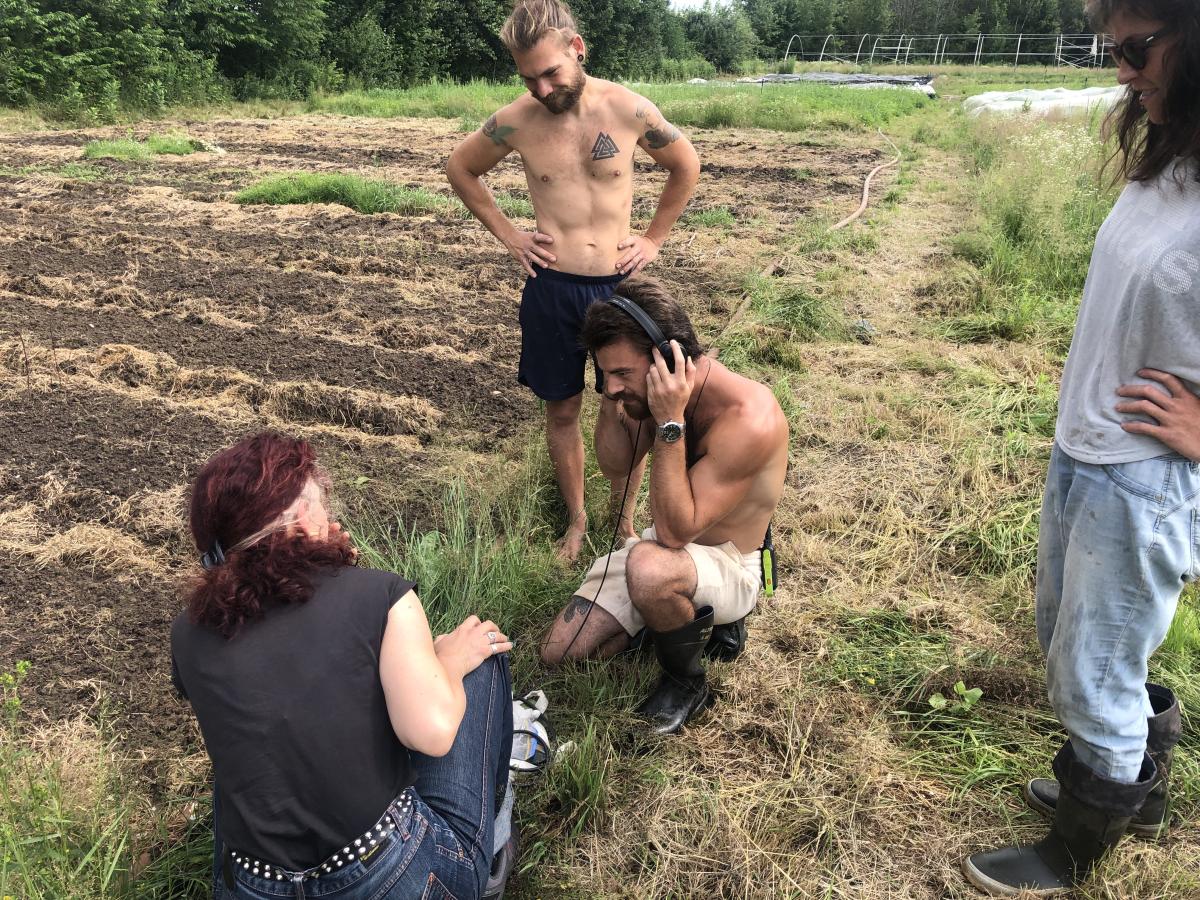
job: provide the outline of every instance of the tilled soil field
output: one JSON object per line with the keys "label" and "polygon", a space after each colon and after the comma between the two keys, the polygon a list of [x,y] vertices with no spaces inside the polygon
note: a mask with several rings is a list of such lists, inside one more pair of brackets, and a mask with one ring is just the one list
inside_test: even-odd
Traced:
{"label": "tilled soil field", "polygon": [[[115,129],[0,136],[0,486],[0,671],[30,659],[27,707],[56,718],[103,707],[128,750],[146,759],[149,773],[196,741],[190,714],[170,690],[167,636],[181,582],[194,564],[183,516],[187,480],[209,454],[254,430],[272,425],[311,438],[334,473],[346,503],[418,525],[445,473],[472,459],[492,458],[541,417],[533,398],[514,382],[519,346],[517,304],[523,275],[475,220],[455,216],[362,215],[340,206],[238,206],[232,194],[267,173],[289,171],[349,172],[449,194],[442,172],[447,154],[463,136],[454,121],[374,120],[313,116],[278,120],[159,124],[135,130],[135,136],[177,128],[217,148],[183,157],[158,156],[144,162],[84,161],[82,148],[93,138],[121,136]],[[773,133],[719,131],[692,135],[705,167],[692,211],[724,206],[736,218],[733,227],[678,230],[653,270],[685,298],[705,334],[718,332],[739,300],[740,276],[762,266],[777,232],[800,225],[816,207],[849,212],[879,151],[829,146]],[[638,165],[634,216],[648,221],[665,176],[648,163]],[[524,194],[524,175],[516,157],[503,162],[489,181],[499,191]]]}

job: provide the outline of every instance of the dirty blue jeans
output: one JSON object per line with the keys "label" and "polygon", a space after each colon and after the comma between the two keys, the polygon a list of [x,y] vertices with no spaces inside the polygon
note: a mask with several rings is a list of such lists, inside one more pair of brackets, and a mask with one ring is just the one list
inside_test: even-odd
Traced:
{"label": "dirty blue jeans", "polygon": [[1037,570],[1037,627],[1039,640],[1047,660],[1047,680],[1050,702],[1069,735],[1076,756],[1096,773],[1117,782],[1137,782],[1146,749],[1147,719],[1153,713],[1145,687],[1149,657],[1167,635],[1183,586],[1200,574],[1200,466],[1173,452],[1147,460],[1108,465],[1091,465],[1074,460],[1055,443],[1052,453],[1041,517]]}
{"label": "dirty blue jeans", "polygon": [[449,754],[436,758],[413,752],[412,761],[417,777],[414,789],[418,797],[403,814],[395,805],[397,827],[365,865],[356,860],[332,875],[300,882],[269,880],[235,868],[233,890],[225,887],[218,848],[214,876],[214,899],[275,900],[282,898],[329,898],[335,900],[407,900],[411,898],[444,898],[454,900],[478,897],[490,874],[497,785],[506,785],[512,738],[511,682],[507,655],[490,658],[463,680],[468,706]]}

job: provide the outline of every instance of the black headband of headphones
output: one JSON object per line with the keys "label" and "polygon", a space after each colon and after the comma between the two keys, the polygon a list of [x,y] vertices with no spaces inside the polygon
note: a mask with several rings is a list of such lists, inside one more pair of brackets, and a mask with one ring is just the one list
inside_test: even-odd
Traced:
{"label": "black headband of headphones", "polygon": [[614,294],[607,298],[607,302],[624,312],[636,321],[642,328],[663,357],[670,372],[674,373],[674,354],[669,341],[657,324],[640,306],[624,296]]}

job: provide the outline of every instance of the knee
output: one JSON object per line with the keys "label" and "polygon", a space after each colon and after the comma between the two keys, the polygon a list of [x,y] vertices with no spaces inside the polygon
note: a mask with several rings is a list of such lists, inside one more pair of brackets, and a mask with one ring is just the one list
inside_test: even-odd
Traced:
{"label": "knee", "polygon": [[575,427],[579,424],[582,402],[582,394],[562,401],[546,402],[546,418],[548,427],[552,429],[562,429]]}
{"label": "knee", "polygon": [[680,587],[669,573],[668,559],[670,552],[654,541],[643,540],[636,543],[630,549],[626,564],[626,582],[631,602],[640,610],[665,594],[677,591]]}

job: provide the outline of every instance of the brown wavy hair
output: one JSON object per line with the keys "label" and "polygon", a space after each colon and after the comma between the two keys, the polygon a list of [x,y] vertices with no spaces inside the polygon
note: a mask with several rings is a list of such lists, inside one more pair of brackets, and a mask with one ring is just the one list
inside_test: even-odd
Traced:
{"label": "brown wavy hair", "polygon": [[226,637],[232,637],[243,625],[261,618],[270,606],[306,602],[313,594],[313,577],[318,571],[352,564],[354,557],[348,537],[340,533],[329,540],[316,540],[300,534],[277,530],[242,550],[233,549],[241,541],[273,522],[300,496],[311,478],[327,489],[328,477],[317,464],[313,448],[305,441],[269,431],[251,436],[212,457],[198,474],[192,487],[189,518],[192,535],[200,554],[210,553],[218,541],[225,555],[224,560],[191,579],[187,591],[187,607],[194,622],[214,628]]}
{"label": "brown wavy hair", "polygon": [[1106,134],[1115,135],[1118,146],[1108,164],[1117,163],[1115,176],[1133,181],[1149,181],[1157,178],[1179,157],[1191,162],[1194,177],[1200,180],[1200,72],[1200,4],[1195,0],[1088,0],[1087,11],[1098,31],[1104,29],[1118,12],[1164,22],[1172,39],[1169,45],[1154,51],[1164,53],[1164,66],[1169,78],[1164,97],[1165,124],[1158,125],[1148,121],[1135,90],[1127,89],[1125,99],[1115,107],[1106,120]]}
{"label": "brown wavy hair", "polygon": [[[615,286],[614,293],[627,298],[641,308],[659,328],[665,338],[677,340],[686,358],[699,359],[704,350],[686,313],[663,283],[652,277],[639,274],[629,277]],[[584,348],[591,353],[622,339],[627,339],[650,355],[653,342],[639,323],[628,314],[609,303],[597,302],[589,306],[581,329],[580,340]]]}

